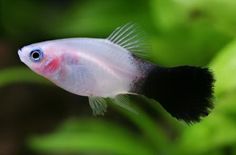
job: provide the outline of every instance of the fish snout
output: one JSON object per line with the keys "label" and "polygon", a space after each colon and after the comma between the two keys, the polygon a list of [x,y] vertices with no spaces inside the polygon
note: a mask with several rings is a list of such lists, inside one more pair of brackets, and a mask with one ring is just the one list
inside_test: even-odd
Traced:
{"label": "fish snout", "polygon": [[22,51],[22,48],[19,48],[18,50],[18,54],[19,56]]}
{"label": "fish snout", "polygon": [[23,60],[25,56],[25,52],[23,52],[23,47],[21,48],[19,48],[17,54],[18,52],[18,55],[21,61],[23,62]]}

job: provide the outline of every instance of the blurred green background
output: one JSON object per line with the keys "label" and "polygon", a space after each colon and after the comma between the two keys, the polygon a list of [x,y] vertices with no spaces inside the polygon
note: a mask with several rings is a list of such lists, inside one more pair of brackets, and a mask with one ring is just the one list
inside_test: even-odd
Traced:
{"label": "blurred green background", "polygon": [[[0,0],[0,155],[7,155],[144,155],[236,155],[236,28],[236,0],[230,0],[20,0]],[[111,105],[104,117],[93,117],[86,98],[73,95],[49,83],[44,79],[36,75],[21,63],[17,55],[17,49],[24,45],[45,40],[73,37],[106,37],[117,27],[131,21],[137,23],[147,34],[151,49],[148,53],[151,61],[166,66],[186,65],[209,66],[216,76],[215,93],[215,108],[209,116],[205,118],[199,123],[188,125],[171,117],[155,102],[145,106],[137,104],[136,109],[141,115],[134,114]],[[149,109],[143,108],[147,106],[151,107]]]}

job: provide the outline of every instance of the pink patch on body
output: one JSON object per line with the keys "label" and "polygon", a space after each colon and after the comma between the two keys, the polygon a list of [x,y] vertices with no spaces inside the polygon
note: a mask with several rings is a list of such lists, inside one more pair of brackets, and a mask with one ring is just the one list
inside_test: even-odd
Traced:
{"label": "pink patch on body", "polygon": [[60,59],[59,58],[55,58],[51,60],[44,65],[43,70],[44,73],[53,73],[54,72],[59,68],[60,64]]}

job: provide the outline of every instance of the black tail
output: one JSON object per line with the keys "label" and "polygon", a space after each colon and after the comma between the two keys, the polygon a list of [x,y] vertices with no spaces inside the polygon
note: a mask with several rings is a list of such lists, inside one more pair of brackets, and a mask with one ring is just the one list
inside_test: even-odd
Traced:
{"label": "black tail", "polygon": [[209,112],[213,107],[212,101],[213,93],[213,85],[214,79],[212,73],[206,68],[195,67],[187,66],[178,66],[180,67],[168,68],[160,68],[156,67],[152,69],[149,73],[142,86],[141,90],[144,95],[150,98],[157,100],[170,114],[178,119],[181,119],[187,122],[194,122],[199,121],[202,116],[208,116]]}

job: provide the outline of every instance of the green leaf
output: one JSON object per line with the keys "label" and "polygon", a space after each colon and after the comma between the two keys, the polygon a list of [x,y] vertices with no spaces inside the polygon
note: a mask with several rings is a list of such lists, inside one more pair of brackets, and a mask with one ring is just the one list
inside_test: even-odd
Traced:
{"label": "green leaf", "polygon": [[211,115],[204,119],[201,123],[193,125],[189,128],[186,128],[182,135],[177,142],[180,150],[178,151],[185,155],[191,154],[196,155],[209,154],[213,154],[220,150],[224,150],[225,147],[230,147],[234,148],[236,144],[236,126],[235,122],[236,118],[236,101],[235,92],[219,99],[217,101],[216,107],[211,114]]}
{"label": "green leaf", "polygon": [[132,5],[134,1],[130,0],[125,0],[115,1],[117,0],[101,1],[92,0],[88,1],[80,2],[82,1],[75,2],[73,6],[67,11],[63,15],[55,17],[55,22],[50,25],[50,29],[49,33],[55,35],[67,35],[65,36],[71,35],[80,37],[84,36],[89,37],[87,35],[97,37],[102,36],[107,37],[113,30],[119,26],[123,25],[133,20],[138,21],[136,20],[142,19],[141,21],[147,18],[148,14],[144,8],[149,6],[145,2],[139,1],[135,1],[136,5]]}
{"label": "green leaf", "polygon": [[220,95],[220,94],[235,90],[236,88],[236,46],[236,40],[234,40],[222,50],[219,53],[213,60],[210,66],[211,66],[212,69],[214,74],[215,74],[216,83],[215,84],[215,91],[216,95]]}
{"label": "green leaf", "polygon": [[212,21],[216,24],[212,25],[217,28],[219,30],[230,35],[235,37],[236,35],[235,24],[236,26],[236,17],[235,19],[236,11],[235,7],[236,5],[236,1],[232,0],[199,0],[198,3],[198,4],[211,20]]}
{"label": "green leaf", "polygon": [[192,65],[204,65],[208,64],[215,54],[230,40],[231,40],[232,36],[221,31],[218,28],[214,27],[214,23],[202,9],[201,5],[199,6],[197,1],[156,0],[151,1],[152,6],[152,10],[154,22],[157,30],[156,34],[152,35],[152,40],[151,40],[153,49],[152,54],[154,60],[162,64],[170,66],[191,64]]}
{"label": "green leaf", "polygon": [[25,82],[30,83],[35,83],[48,84],[49,82],[40,76],[35,74],[34,72],[29,69],[25,67],[12,67],[14,68],[9,68],[1,70],[0,71],[0,87],[2,87],[15,83]]}
{"label": "green leaf", "polygon": [[[129,104],[135,112],[131,112],[128,110],[124,110],[124,108],[118,108],[116,105],[115,109],[116,108],[136,126],[137,126],[145,137],[147,137],[149,144],[150,145],[158,150],[159,150],[160,153],[172,152],[172,145],[170,141],[163,128],[157,124],[154,118],[152,118],[139,107],[131,100],[127,100],[125,101],[130,103],[126,103],[124,104]],[[112,99],[111,103],[116,101],[114,101]],[[114,105],[120,103],[113,103]],[[147,102],[147,103],[152,104],[151,102]],[[158,107],[158,105],[156,102],[156,106]]]}
{"label": "green leaf", "polygon": [[31,138],[29,142],[31,147],[34,149],[45,152],[52,152],[56,153],[60,152],[71,152],[75,153],[82,152],[96,152],[112,154],[128,155],[132,154],[145,155],[150,155],[155,153],[145,142],[140,136],[131,133],[127,130],[122,127],[123,126],[118,126],[114,124],[103,121],[93,120],[83,120],[78,121],[76,120],[72,120],[66,122],[59,130],[54,133],[50,135],[32,138]]}

